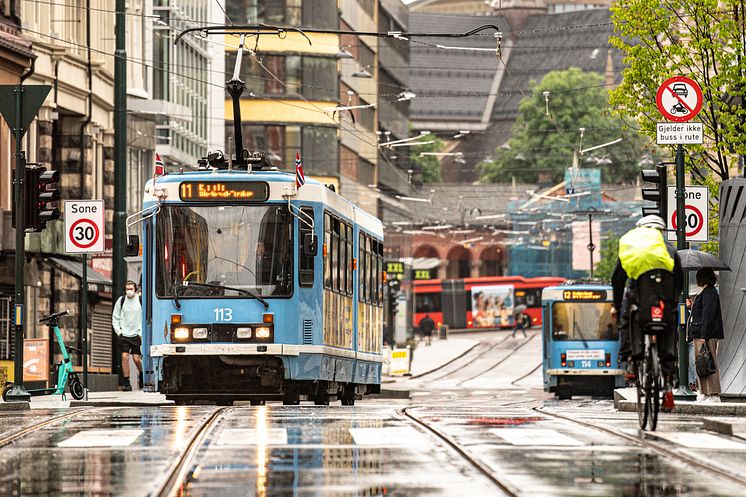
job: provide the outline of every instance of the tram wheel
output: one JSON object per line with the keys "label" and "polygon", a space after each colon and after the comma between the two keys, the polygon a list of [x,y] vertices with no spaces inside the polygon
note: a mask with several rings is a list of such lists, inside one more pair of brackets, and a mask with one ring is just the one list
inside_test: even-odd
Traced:
{"label": "tram wheel", "polygon": [[317,396],[314,400],[314,405],[321,406],[328,406],[330,403],[329,396],[327,395],[323,395],[321,396]]}
{"label": "tram wheel", "polygon": [[572,397],[572,392],[569,384],[559,384],[556,388],[556,394],[559,400],[570,400]]}
{"label": "tram wheel", "polygon": [[251,406],[261,406],[265,405],[265,401],[263,400],[251,400],[250,403]]}
{"label": "tram wheel", "polygon": [[300,400],[298,396],[293,396],[291,397],[287,396],[289,397],[284,397],[282,401],[283,405],[288,405],[292,406],[296,405],[300,405]]}

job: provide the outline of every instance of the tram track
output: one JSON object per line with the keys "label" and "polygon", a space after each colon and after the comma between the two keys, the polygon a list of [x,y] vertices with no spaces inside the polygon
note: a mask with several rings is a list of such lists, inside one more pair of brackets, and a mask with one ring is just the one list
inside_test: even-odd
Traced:
{"label": "tram track", "polygon": [[497,474],[488,466],[482,462],[472,454],[461,444],[447,434],[438,429],[431,424],[409,412],[419,408],[414,406],[412,407],[407,407],[397,411],[413,422],[417,426],[421,427],[438,440],[446,445],[503,492],[510,497],[517,497],[520,495],[519,491],[498,478]]}
{"label": "tram track", "polygon": [[430,381],[437,381],[462,371],[464,366],[459,365],[465,361],[467,366],[473,363],[487,354],[508,340],[511,336],[507,336],[490,345],[484,350],[479,351],[475,349],[471,349],[474,354],[468,353],[463,355],[459,358],[445,365],[441,368],[435,369],[417,377],[419,379],[424,377],[433,373],[442,372],[446,369],[445,373],[428,379]]}
{"label": "tram track", "polygon": [[71,418],[80,414],[81,414],[90,412],[100,408],[84,408],[46,419],[43,421],[33,424],[13,433],[0,438],[0,448],[10,444],[27,435],[63,420]]}
{"label": "tram track", "polygon": [[457,385],[459,387],[463,386],[464,384],[481,376],[493,370],[499,366],[507,360],[516,352],[522,348],[526,345],[533,339],[538,335],[535,333],[530,335],[516,346],[511,349],[506,355],[500,358],[500,360],[490,366],[489,368],[482,370],[478,373],[466,379],[460,381]]}
{"label": "tram track", "polygon": [[186,447],[172,464],[167,471],[167,475],[160,483],[157,489],[150,495],[161,497],[174,497],[181,494],[180,491],[185,481],[194,461],[195,456],[201,447],[203,442],[215,427],[224,414],[238,408],[232,407],[222,407],[211,412],[191,439]]}
{"label": "tram track", "polygon": [[678,452],[651,441],[621,432],[610,427],[582,420],[547,410],[542,407],[534,407],[533,410],[538,413],[571,422],[584,427],[610,434],[639,446],[639,447],[648,449],[667,458],[682,462],[691,467],[695,467],[706,471],[737,484],[746,487],[746,477],[740,476],[703,462],[699,459]]}

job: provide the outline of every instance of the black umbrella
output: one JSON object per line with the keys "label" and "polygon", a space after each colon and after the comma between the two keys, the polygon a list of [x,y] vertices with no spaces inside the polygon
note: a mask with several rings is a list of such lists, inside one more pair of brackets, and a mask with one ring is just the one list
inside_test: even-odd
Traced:
{"label": "black umbrella", "polygon": [[730,268],[718,258],[711,254],[697,250],[689,249],[677,250],[683,269],[693,270],[707,268],[714,270],[730,271]]}

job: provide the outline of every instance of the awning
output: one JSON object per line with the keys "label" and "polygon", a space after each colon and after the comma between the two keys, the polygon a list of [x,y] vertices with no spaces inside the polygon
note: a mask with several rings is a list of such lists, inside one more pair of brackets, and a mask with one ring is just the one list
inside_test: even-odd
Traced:
{"label": "awning", "polygon": [[[82,264],[81,260],[75,260],[58,257],[49,257],[49,259],[55,266],[79,279],[82,279]],[[87,268],[87,280],[89,284],[96,284],[111,287],[112,285],[112,281],[100,273],[89,267]]]}

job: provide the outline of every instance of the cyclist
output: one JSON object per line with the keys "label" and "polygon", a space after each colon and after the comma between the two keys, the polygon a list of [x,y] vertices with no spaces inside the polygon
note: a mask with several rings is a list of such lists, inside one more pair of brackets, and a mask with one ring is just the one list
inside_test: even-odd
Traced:
{"label": "cyclist", "polygon": [[[617,318],[621,336],[620,356],[627,359],[628,377],[633,378],[632,363],[643,358],[642,332],[657,335],[658,351],[664,383],[663,412],[670,412],[674,407],[672,385],[676,359],[675,344],[675,315],[676,303],[683,286],[683,270],[675,249],[664,241],[663,231],[666,227],[664,220],[655,214],[643,217],[636,223],[636,227],[624,235],[619,241],[619,257],[612,279],[614,294],[612,317]],[[633,305],[637,308],[636,318],[630,324],[630,310]]]}

